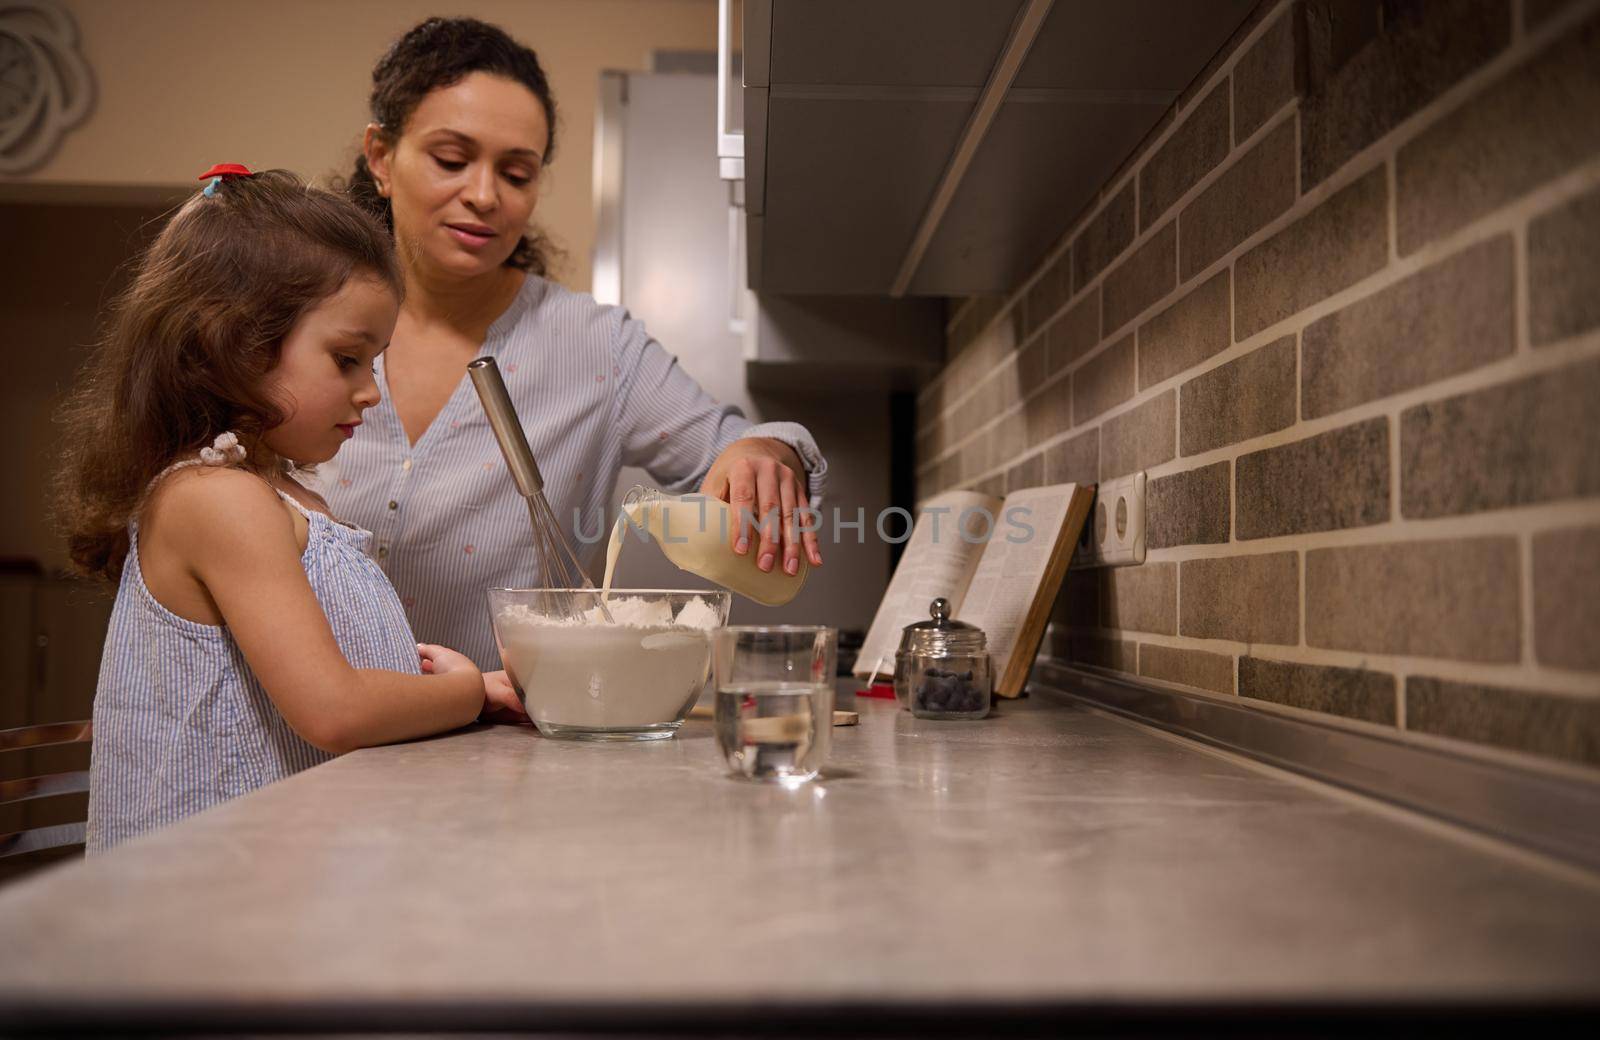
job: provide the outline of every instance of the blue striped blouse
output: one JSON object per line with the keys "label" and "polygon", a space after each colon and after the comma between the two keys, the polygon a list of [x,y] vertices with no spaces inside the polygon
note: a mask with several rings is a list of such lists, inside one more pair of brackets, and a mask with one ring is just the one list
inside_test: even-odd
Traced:
{"label": "blue striped blouse", "polygon": [[[481,353],[496,358],[545,481],[547,499],[586,571],[598,582],[612,493],[622,466],[642,466],[665,491],[694,492],[721,451],[739,437],[770,437],[793,446],[807,469],[811,503],[821,502],[827,466],[810,433],[798,423],[751,424],[737,407],[717,403],[626,311],[530,275],[510,307],[489,329]],[[525,587],[533,582],[529,518],[465,370],[446,405],[413,446],[389,398],[380,357],[377,372],[383,396],[332,464],[323,467],[322,488],[335,514],[374,532],[376,558],[397,589],[419,640],[458,649],[486,669],[500,669],[484,592],[489,587]]]}
{"label": "blue striped blouse", "polygon": [[[130,545],[105,642],[94,703],[87,849],[95,854],[128,839],[332,758],[299,736],[277,710],[226,627],[191,622],[165,609],[147,588],[140,565],[137,524],[130,524]],[[353,666],[419,674],[420,668],[414,640],[394,591],[368,554],[369,532],[352,529],[283,496],[310,523],[301,565],[345,657]]]}

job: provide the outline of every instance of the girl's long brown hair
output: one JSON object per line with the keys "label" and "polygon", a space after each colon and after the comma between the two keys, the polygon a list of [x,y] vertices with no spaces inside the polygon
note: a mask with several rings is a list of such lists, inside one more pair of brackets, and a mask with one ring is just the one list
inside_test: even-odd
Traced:
{"label": "girl's long brown hair", "polygon": [[172,462],[191,456],[224,431],[235,430],[248,453],[245,465],[262,473],[282,462],[261,444],[261,435],[285,418],[284,406],[263,392],[265,377],[278,361],[284,339],[304,312],[339,290],[353,274],[374,277],[401,294],[402,281],[387,231],[370,215],[340,195],[309,187],[288,171],[274,170],[220,181],[211,196],[199,193],[181,206],[138,261],[129,287],[114,301],[95,350],[58,417],[67,445],[57,481],[57,512],[74,566],[85,574],[118,581],[129,547],[127,529],[151,481]]}

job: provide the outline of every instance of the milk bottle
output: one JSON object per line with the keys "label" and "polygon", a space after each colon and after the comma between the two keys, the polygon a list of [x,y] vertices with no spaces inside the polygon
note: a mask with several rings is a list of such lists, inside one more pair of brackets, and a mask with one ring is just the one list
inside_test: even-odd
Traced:
{"label": "milk bottle", "polygon": [[753,531],[748,552],[742,556],[732,551],[731,542],[737,516],[728,503],[707,495],[677,496],[635,485],[625,496],[621,512],[629,523],[616,522],[607,551],[603,589],[609,590],[623,542],[630,536],[629,524],[648,533],[672,564],[764,605],[777,606],[789,602],[803,586],[809,566],[801,553],[797,572],[793,577],[783,572],[781,555],[770,572],[759,570],[756,535]]}

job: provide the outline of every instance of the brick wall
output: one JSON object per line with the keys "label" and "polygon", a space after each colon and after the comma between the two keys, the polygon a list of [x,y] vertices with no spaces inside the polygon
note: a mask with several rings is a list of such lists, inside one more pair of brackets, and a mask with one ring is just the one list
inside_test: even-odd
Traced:
{"label": "brick wall", "polygon": [[1071,571],[1044,652],[1080,663],[1399,729],[1600,765],[1600,3],[1550,0],[1305,0],[1263,4],[1031,276],[1006,297],[952,301],[947,367],[919,395],[918,497],[957,486],[991,491],[1148,471],[1148,561],[1139,568]]}

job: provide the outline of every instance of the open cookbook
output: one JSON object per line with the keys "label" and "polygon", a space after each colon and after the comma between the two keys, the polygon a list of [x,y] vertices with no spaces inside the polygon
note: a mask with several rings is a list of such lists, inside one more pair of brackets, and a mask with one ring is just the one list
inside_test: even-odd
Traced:
{"label": "open cookbook", "polygon": [[974,491],[948,491],[921,502],[911,535],[864,641],[853,672],[862,679],[892,675],[903,626],[928,619],[930,602],[940,596],[951,602],[952,616],[985,630],[998,694],[1007,698],[1020,696],[1092,502],[1094,488],[1071,484],[1020,489],[1001,499]]}

